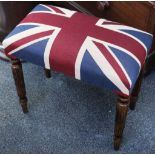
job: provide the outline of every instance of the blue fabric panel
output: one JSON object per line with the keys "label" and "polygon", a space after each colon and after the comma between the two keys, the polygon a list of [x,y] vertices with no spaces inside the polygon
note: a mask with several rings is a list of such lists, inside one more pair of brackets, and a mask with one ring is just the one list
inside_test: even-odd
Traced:
{"label": "blue fabric panel", "polygon": [[88,51],[86,51],[83,58],[81,65],[81,80],[85,80],[84,81],[95,86],[97,86],[101,88],[106,88],[114,90],[118,90],[119,92],[119,89],[107,78],[95,62],[91,56]]}
{"label": "blue fabric panel", "polygon": [[43,67],[45,66],[44,63],[44,53],[45,49],[48,39],[45,39],[45,40],[38,42],[27,47],[22,49],[22,50],[19,51],[14,53],[13,55],[18,58],[20,58],[27,61],[32,63]]}
{"label": "blue fabric panel", "polygon": [[152,42],[152,36],[148,34],[142,32],[130,30],[120,30],[122,31],[132,35],[133,36],[139,39],[140,41],[141,39],[141,43],[142,41],[147,48],[149,52],[149,50],[150,50]]}
{"label": "blue fabric panel", "polygon": [[32,11],[52,11],[47,8],[41,5],[37,5]]}
{"label": "blue fabric panel", "polygon": [[132,82],[132,87],[133,87],[137,79],[137,77],[139,73],[139,65],[132,57],[120,50],[109,46],[110,50],[111,49],[115,55],[119,60],[124,68],[128,74]]}
{"label": "blue fabric panel", "polygon": [[38,26],[34,25],[20,25],[22,26],[18,26],[8,35],[7,36],[5,39],[10,37],[14,35],[24,31]]}

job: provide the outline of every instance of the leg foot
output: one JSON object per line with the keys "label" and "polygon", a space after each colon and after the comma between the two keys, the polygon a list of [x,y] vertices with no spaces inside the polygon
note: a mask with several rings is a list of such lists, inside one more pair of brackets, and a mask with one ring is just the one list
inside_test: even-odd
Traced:
{"label": "leg foot", "polygon": [[19,97],[19,101],[21,106],[24,113],[27,113],[28,111],[27,104],[27,100],[25,86],[23,74],[22,65],[19,59],[13,59],[11,60],[12,66],[12,71],[16,87],[17,93]]}
{"label": "leg foot", "polygon": [[48,79],[49,78],[51,77],[51,71],[48,69],[44,69],[45,75]]}
{"label": "leg foot", "polygon": [[20,99],[20,103],[23,111],[24,113],[28,113],[27,98],[23,99]]}
{"label": "leg foot", "polygon": [[128,110],[129,102],[129,97],[127,97],[119,96],[118,101],[116,107],[116,113],[115,122],[114,137],[114,149],[117,150],[121,147],[120,146],[122,138],[123,132],[125,125],[126,118]]}

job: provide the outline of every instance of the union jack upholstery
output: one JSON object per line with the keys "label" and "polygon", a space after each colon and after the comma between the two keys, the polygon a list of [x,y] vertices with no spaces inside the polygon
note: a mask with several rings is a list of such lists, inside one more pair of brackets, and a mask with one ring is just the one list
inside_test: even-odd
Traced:
{"label": "union jack upholstery", "polygon": [[74,11],[50,5],[44,5],[40,4],[35,7],[14,29],[5,39],[3,43],[6,55],[12,58],[19,58],[40,66],[57,71],[99,87],[104,88],[108,88],[119,93],[129,96],[134,86],[152,43],[152,35],[146,32],[124,25],[104,19],[100,19],[96,17],[90,16]]}

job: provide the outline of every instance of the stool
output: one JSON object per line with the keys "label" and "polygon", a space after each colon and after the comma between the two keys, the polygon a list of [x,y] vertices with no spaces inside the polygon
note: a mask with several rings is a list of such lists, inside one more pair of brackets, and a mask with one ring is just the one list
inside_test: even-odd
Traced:
{"label": "stool", "polygon": [[18,59],[22,59],[45,68],[46,75],[50,78],[50,70],[52,70],[63,73],[76,79],[84,81],[89,84],[102,88],[106,88],[115,92],[118,96],[118,101],[116,105],[116,114],[114,134],[114,148],[119,150],[128,109],[128,107],[134,110],[136,101],[137,101],[140,88],[145,60],[148,53],[151,47],[152,41],[152,35],[146,32],[124,25],[104,19],[100,19],[96,17],[90,16],[74,11],[50,5],[44,5],[40,4],[35,7],[14,29],[4,40],[3,43],[6,55],[11,58],[12,66],[12,70],[18,94],[23,111],[24,112],[28,112],[27,105],[27,100],[21,62]]}

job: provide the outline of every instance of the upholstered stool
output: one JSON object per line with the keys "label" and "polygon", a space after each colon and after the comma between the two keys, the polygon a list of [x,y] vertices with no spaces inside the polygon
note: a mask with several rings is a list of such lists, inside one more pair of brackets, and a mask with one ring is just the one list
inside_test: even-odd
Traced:
{"label": "upholstered stool", "polygon": [[118,95],[118,101],[116,105],[116,118],[115,122],[114,145],[115,150],[119,148],[125,123],[128,107],[134,109],[141,83],[143,69],[146,57],[151,47],[152,41],[152,35],[146,32],[124,25],[114,22],[87,15],[66,9],[49,5],[42,5],[40,4],[33,9],[14,29],[5,39],[3,43],[6,55],[12,59],[12,69],[17,90],[20,100],[20,102],[24,112],[28,112],[27,105],[27,101],[23,75],[21,63],[18,59],[22,59],[45,68],[46,70],[47,76],[50,76],[49,71],[50,69],[58,72],[61,72],[76,79],[84,81],[92,85],[102,88],[107,88],[117,93]]}

